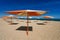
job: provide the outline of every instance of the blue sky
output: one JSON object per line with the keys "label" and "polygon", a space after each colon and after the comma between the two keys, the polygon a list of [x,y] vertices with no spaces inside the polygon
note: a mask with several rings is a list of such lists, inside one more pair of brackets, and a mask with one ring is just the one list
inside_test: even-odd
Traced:
{"label": "blue sky", "polygon": [[56,18],[60,18],[60,0],[0,0],[0,17],[4,16],[5,15],[7,14],[3,12],[6,12],[4,11],[17,10],[25,9],[29,9],[33,10],[31,9],[36,10],[43,10],[47,11],[47,14],[41,16],[48,16],[46,15],[50,16],[54,16]]}

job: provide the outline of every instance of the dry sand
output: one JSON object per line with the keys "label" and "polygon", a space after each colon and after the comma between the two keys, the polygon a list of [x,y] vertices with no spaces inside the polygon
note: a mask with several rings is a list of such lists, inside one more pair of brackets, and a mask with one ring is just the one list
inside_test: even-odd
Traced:
{"label": "dry sand", "polygon": [[[29,35],[27,37],[26,32],[27,31],[20,31],[16,30],[17,28],[23,25],[27,26],[26,25],[26,21],[22,20],[18,20],[19,24],[15,25],[9,25],[9,23],[8,23],[2,19],[0,19],[0,40],[60,40],[60,22],[54,21],[50,21],[45,25],[37,25],[36,23],[43,22],[45,21],[39,21],[39,20],[36,22],[34,21],[36,20],[31,20],[31,23],[28,24],[33,27],[33,31],[29,31]],[[20,22],[20,21],[24,21],[25,22]]]}

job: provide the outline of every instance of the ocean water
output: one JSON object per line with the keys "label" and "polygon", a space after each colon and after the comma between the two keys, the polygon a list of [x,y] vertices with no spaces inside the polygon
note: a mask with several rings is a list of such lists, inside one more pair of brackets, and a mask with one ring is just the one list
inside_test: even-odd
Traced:
{"label": "ocean water", "polygon": [[[42,20],[54,21],[60,21],[60,19],[43,19],[39,18],[41,19],[34,18],[31,18],[27,20]],[[26,20],[28,19],[24,18],[18,18],[21,19]]]}

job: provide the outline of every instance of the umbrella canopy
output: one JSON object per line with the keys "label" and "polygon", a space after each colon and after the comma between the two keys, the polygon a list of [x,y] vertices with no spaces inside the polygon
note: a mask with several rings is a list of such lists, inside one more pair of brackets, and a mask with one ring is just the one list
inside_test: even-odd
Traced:
{"label": "umbrella canopy", "polygon": [[55,17],[49,16],[44,16],[44,18],[53,18]]}
{"label": "umbrella canopy", "polygon": [[4,18],[6,20],[11,18],[12,17],[13,18],[15,16],[12,15],[8,15],[10,16],[3,16],[3,20]]}
{"label": "umbrella canopy", "polygon": [[6,20],[10,17],[6,16],[1,17],[6,21]]}
{"label": "umbrella canopy", "polygon": [[41,15],[46,13],[46,11],[36,10],[18,10],[14,11],[7,11],[7,13],[20,16],[27,16],[27,36],[28,34],[28,28],[29,24],[28,23],[29,21],[28,20],[29,16],[41,16]]}
{"label": "umbrella canopy", "polygon": [[46,11],[36,10],[18,10],[14,11],[7,11],[7,13],[15,15],[24,16],[28,16],[26,15],[31,16],[39,16],[46,13]]}
{"label": "umbrella canopy", "polygon": [[8,15],[8,17],[14,17],[14,15]]}

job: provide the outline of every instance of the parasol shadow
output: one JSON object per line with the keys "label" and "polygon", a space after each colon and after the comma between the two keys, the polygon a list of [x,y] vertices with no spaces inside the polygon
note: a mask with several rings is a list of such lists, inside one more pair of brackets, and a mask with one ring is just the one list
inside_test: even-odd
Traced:
{"label": "parasol shadow", "polygon": [[[22,31],[26,31],[27,30],[27,26],[21,26],[15,30]],[[28,31],[32,31],[32,26],[28,26]]]}

